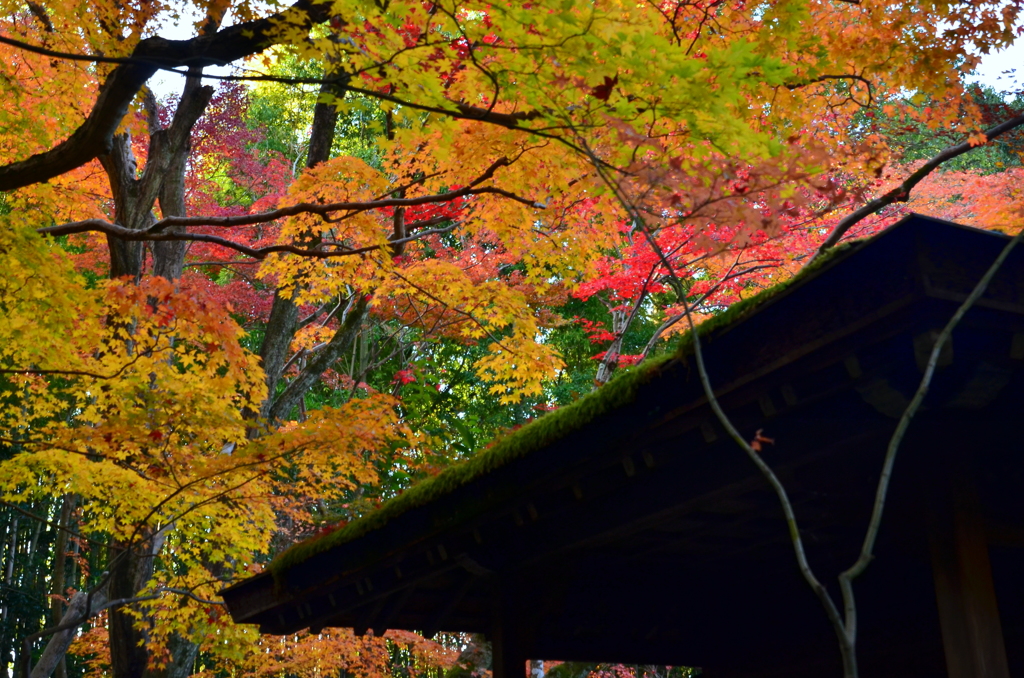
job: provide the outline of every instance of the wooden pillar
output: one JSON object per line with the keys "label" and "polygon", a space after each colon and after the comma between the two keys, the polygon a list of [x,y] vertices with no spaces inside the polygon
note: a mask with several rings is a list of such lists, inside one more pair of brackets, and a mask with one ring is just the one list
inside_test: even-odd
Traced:
{"label": "wooden pillar", "polygon": [[498,585],[492,596],[492,617],[490,639],[492,647],[493,678],[525,678],[527,660],[523,640],[523,631],[513,590],[508,587],[512,584],[506,580]]}
{"label": "wooden pillar", "polygon": [[978,498],[965,469],[952,465],[949,482],[950,490],[944,498],[932,506],[929,535],[933,573],[947,668],[949,678],[1010,678],[1004,641],[989,557],[985,526]]}

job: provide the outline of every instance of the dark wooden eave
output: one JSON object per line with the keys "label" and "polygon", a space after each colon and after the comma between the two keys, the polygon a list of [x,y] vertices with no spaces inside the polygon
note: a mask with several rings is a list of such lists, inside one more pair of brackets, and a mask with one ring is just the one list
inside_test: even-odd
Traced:
{"label": "dark wooden eave", "polygon": [[[741,450],[729,441],[707,406],[691,361],[684,357],[670,362],[629,404],[539,451],[492,471],[355,539],[293,566],[276,583],[269,574],[257,575],[222,592],[235,620],[277,634],[336,625],[380,633],[389,628],[483,632],[530,658],[702,666],[712,676],[840,676],[834,635],[817,601],[798,573],[777,499]],[[777,441],[763,453],[790,491],[814,569],[827,584],[854,560],[865,528],[886,443],[921,374],[919,367],[935,335],[1005,244],[1005,236],[913,216],[797,282],[736,323],[717,329],[704,340],[707,365],[724,407],[745,436],[760,430]],[[1024,583],[1016,573],[1024,566],[1024,446],[1019,425],[1024,407],[1024,251],[1017,251],[955,333],[926,404],[901,450],[876,560],[857,584],[863,675],[943,675],[944,662],[927,527],[948,507],[950,477],[970,477],[989,545],[1009,660],[1015,676],[1024,672]]]}

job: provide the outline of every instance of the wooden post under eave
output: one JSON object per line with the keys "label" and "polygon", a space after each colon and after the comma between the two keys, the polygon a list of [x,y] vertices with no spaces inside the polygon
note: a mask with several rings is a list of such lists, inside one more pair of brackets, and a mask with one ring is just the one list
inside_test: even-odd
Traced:
{"label": "wooden post under eave", "polygon": [[949,678],[1010,678],[1004,640],[989,557],[985,525],[976,491],[968,480],[969,475],[961,470],[952,474],[952,492],[932,513],[929,533],[932,565],[947,668]]}
{"label": "wooden post under eave", "polygon": [[523,646],[522,630],[520,626],[515,603],[511,591],[500,589],[495,591],[492,600],[492,614],[491,631],[488,635],[492,648],[493,678],[526,678],[526,658]]}

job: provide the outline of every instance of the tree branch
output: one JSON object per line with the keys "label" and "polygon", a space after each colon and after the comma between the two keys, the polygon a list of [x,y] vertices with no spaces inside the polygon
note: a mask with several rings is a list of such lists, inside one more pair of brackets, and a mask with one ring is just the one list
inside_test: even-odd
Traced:
{"label": "tree branch", "polygon": [[167,593],[184,596],[202,604],[224,606],[224,602],[202,598],[189,589],[166,587],[160,587],[151,594],[107,601],[104,594],[88,594],[84,592],[77,592],[72,598],[67,611],[58,625],[44,629],[25,637],[23,651],[30,657],[32,643],[44,637],[55,636],[47,645],[35,666],[28,673],[29,678],[49,678],[75,637],[74,630],[101,611],[130,604],[154,600]]}
{"label": "tree branch", "polygon": [[[160,68],[223,65],[259,52],[281,41],[284,35],[278,27],[299,25],[307,29],[328,18],[331,4],[313,0],[299,0],[288,9],[272,16],[239,24],[210,35],[203,35],[187,40],[169,40],[159,37],[146,38],[136,45],[130,57],[111,72],[101,87],[96,102],[83,124],[66,140],[49,150],[0,167],[0,191],[8,191],[45,181],[83,165],[109,149],[114,135],[135,96],[150,77]],[[50,51],[4,37],[5,43],[43,54]],[[78,59],[95,62],[98,58],[90,56]],[[74,58],[60,53],[59,58]]]}
{"label": "tree branch", "polygon": [[719,403],[704,363],[700,337],[692,317],[691,307],[687,300],[687,292],[669,258],[657,241],[643,216],[617,183],[613,181],[601,167],[593,163],[600,177],[632,219],[668,274],[670,283],[683,306],[694,348],[694,360],[697,366],[700,382],[706,398],[714,414],[732,439],[740,446],[761,472],[775,492],[782,507],[799,571],[823,606],[839,642],[842,658],[845,678],[856,678],[857,672],[855,648],[845,628],[843,619],[829,592],[814,574],[807,559],[794,509],[785,488],[771,468],[735,427]]}
{"label": "tree branch", "polygon": [[288,385],[278,398],[274,401],[268,412],[268,419],[272,422],[283,420],[311,387],[339,356],[346,352],[353,343],[361,328],[369,303],[368,296],[361,295],[349,311],[344,321],[327,344]]}
{"label": "tree branch", "polygon": [[[184,232],[151,233],[147,230],[139,231],[130,229],[98,219],[91,219],[80,222],[75,222],[52,228],[61,230],[40,229],[44,234],[61,235],[88,232],[98,232],[127,241],[151,241],[160,242],[177,241],[204,242],[224,247],[261,261],[272,253],[287,253],[304,257],[326,259],[364,254],[397,244],[405,244],[435,234],[449,232],[450,228],[425,230],[399,240],[389,241],[384,244],[353,248],[337,245],[342,249],[319,249],[305,248],[289,244],[277,245],[255,248],[215,235]],[[0,370],[0,372],[41,374],[49,372],[37,370]],[[101,378],[101,375],[63,371],[53,371],[53,373],[72,374],[81,374]]]}
{"label": "tree branch", "polygon": [[[268,223],[282,218],[304,214],[315,214],[327,220],[330,213],[340,211],[355,213],[385,208],[401,208],[448,202],[459,198],[490,194],[497,195],[537,209],[544,209],[544,205],[506,190],[491,186],[479,187],[480,184],[493,178],[498,169],[512,164],[507,158],[503,157],[495,161],[479,176],[462,188],[441,193],[410,198],[386,198],[376,200],[320,204],[316,203],[301,203],[260,213],[225,217],[198,216],[194,217],[171,216],[161,219],[145,229],[131,231],[132,237],[121,232],[130,230],[100,219],[91,219],[38,229],[39,233],[57,236],[91,232],[100,232],[127,239],[164,240],[164,231],[172,227],[207,226],[228,228]],[[196,239],[196,235],[190,234],[189,239]],[[224,244],[217,240],[209,240],[218,244]],[[417,223],[408,225],[434,225]],[[250,248],[249,252],[259,251]]]}
{"label": "tree branch", "polygon": [[947,343],[953,331],[967,312],[984,294],[993,278],[1003,265],[1011,252],[1024,238],[1024,229],[1008,242],[965,300],[961,304],[937,337],[918,388],[903,414],[890,440],[877,487],[872,513],[859,556],[852,566],[840,574],[839,579],[846,609],[846,630],[855,639],[856,631],[856,608],[853,604],[852,580],[861,574],[873,559],[873,549],[880,527],[896,455],[907,429],[929,390],[943,346]]}
{"label": "tree branch", "polygon": [[[91,592],[77,592],[72,598],[66,612],[58,625],[30,634],[23,639],[22,654],[23,674],[24,678],[48,678],[52,673],[74,639],[74,630],[100,611],[120,602],[108,603],[104,594],[95,595]],[[35,641],[48,636],[54,636],[47,645],[35,666],[31,668],[31,647]]]}
{"label": "tree branch", "polygon": [[[909,198],[910,192],[915,186],[943,163],[968,152],[977,147],[968,140],[959,144],[946,148],[913,173],[899,185],[881,196],[870,201],[841,220],[818,249],[814,256],[807,262],[809,264],[831,247],[837,244],[846,232],[858,222],[895,202],[906,202]],[[983,132],[989,142],[1006,133],[1024,125],[1024,114],[1006,121]]]}

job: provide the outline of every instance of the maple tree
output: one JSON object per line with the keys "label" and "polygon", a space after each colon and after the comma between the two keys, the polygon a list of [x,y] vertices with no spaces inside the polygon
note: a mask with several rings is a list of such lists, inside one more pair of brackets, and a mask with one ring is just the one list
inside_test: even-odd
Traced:
{"label": "maple tree", "polygon": [[[891,137],[862,124],[867,113],[912,114],[916,125],[941,126],[960,139],[1000,120],[964,93],[963,76],[977,59],[972,50],[1008,44],[1021,3],[981,2],[926,7],[897,2],[648,3],[299,2],[273,13],[258,3],[198,2],[194,39],[161,39],[161,20],[183,20],[190,8],[154,3],[4,3],[0,163],[1,217],[0,390],[4,401],[0,490],[6,503],[54,517],[52,596],[63,596],[69,539],[79,546],[77,568],[91,567],[91,592],[53,603],[54,635],[21,626],[21,636],[50,641],[31,675],[55,671],[80,622],[106,606],[107,623],[89,636],[116,678],[189,674],[200,651],[245,673],[268,672],[256,659],[272,651],[297,674],[339,669],[372,675],[387,671],[381,641],[334,633],[269,648],[226,622],[211,599],[221,583],[259,568],[272,550],[327,523],[357,515],[420,475],[471,452],[504,424],[516,424],[589,388],[582,373],[607,381],[616,367],[641,360],[684,326],[682,304],[705,316],[794,272],[819,246],[837,210],[882,192]],[[1013,168],[994,175],[943,175],[971,199],[970,217],[990,227],[1004,225],[1020,200]],[[203,85],[204,67],[238,61],[254,87]],[[161,67],[184,75],[181,95],[160,103],[143,85]],[[443,648],[412,637],[391,638],[433,667],[451,664]],[[889,103],[910,89],[932,96],[932,106]]]}

